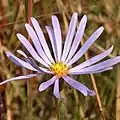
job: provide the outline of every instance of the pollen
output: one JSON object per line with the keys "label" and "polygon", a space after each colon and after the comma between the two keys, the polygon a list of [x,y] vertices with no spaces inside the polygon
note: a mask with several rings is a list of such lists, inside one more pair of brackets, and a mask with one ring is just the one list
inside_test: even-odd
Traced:
{"label": "pollen", "polygon": [[56,63],[52,64],[51,68],[50,69],[54,75],[55,74],[58,78],[59,76],[59,78],[67,74],[68,72],[68,67],[64,64],[62,63],[64,62],[58,62],[60,63]]}

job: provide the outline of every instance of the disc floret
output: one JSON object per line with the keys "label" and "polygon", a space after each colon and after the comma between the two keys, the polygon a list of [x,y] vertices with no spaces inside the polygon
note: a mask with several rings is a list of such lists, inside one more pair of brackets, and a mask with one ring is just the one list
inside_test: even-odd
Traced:
{"label": "disc floret", "polygon": [[67,64],[66,66],[63,62],[60,62],[52,64],[51,68],[50,69],[54,75],[55,74],[58,78],[59,76],[59,78],[67,74],[68,73],[68,69]]}

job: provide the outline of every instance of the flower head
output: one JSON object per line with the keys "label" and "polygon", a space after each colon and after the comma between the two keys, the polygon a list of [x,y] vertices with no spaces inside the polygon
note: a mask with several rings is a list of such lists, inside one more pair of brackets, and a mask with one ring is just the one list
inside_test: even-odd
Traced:
{"label": "flower head", "polygon": [[55,75],[60,78],[61,77],[67,75],[68,71],[68,69],[67,65],[62,62],[57,62],[59,63],[53,63],[50,68],[50,71]]}
{"label": "flower head", "polygon": [[[52,27],[50,26],[46,26],[46,29],[48,33],[50,40],[54,56],[51,53],[39,24],[35,18],[31,18],[32,26],[33,24],[34,30],[29,24],[25,24],[25,27],[28,33],[32,40],[34,47],[33,49],[33,47],[30,43],[23,35],[19,34],[17,34],[17,36],[20,41],[30,54],[32,56],[27,56],[23,51],[19,50],[16,51],[24,57],[24,59],[23,60],[15,56],[10,52],[6,52],[7,57],[19,66],[24,67],[28,69],[36,72],[37,73],[20,76],[16,77],[3,81],[0,85],[1,85],[13,80],[17,80],[30,78],[44,73],[45,74],[52,74],[53,76],[51,79],[44,82],[39,86],[39,91],[42,91],[46,89],[53,84],[54,84],[54,88],[53,92],[54,94],[57,98],[61,98],[59,90],[59,79],[61,78],[72,87],[76,89],[86,96],[88,95],[92,96],[96,94],[95,93],[94,91],[89,89],[84,85],[70,77],[69,75],[77,75],[94,73],[98,73],[113,69],[112,68],[112,66],[120,62],[120,56],[119,56],[100,62],[99,61],[106,57],[112,52],[113,46],[107,50],[100,54],[87,60],[80,64],[72,68],[72,64],[82,57],[89,48],[102,33],[104,29],[103,27],[100,27],[92,34],[81,48],[78,47],[83,36],[87,21],[87,17],[85,14],[82,18],[76,32],[76,27],[78,14],[74,13],[72,16],[69,26],[67,34],[65,40],[64,46],[62,46],[62,38],[60,26],[59,22],[56,16],[52,16]],[[38,66],[36,62],[36,61],[40,63],[42,66]]]}

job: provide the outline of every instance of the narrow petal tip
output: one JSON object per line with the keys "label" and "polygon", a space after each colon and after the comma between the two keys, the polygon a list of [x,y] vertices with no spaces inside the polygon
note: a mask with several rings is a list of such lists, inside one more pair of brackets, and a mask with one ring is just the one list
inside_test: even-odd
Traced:
{"label": "narrow petal tip", "polygon": [[113,50],[114,46],[113,44],[110,49]]}
{"label": "narrow petal tip", "polygon": [[102,25],[99,29],[102,33],[103,32],[104,28]]}
{"label": "narrow petal tip", "polygon": [[96,94],[94,90],[87,90],[83,92],[83,95],[86,96],[95,96]]}
{"label": "narrow petal tip", "polygon": [[39,24],[37,20],[33,17],[30,17],[30,19],[33,25],[34,24]]}
{"label": "narrow petal tip", "polygon": [[26,28],[30,26],[28,23],[25,23],[25,26]]}
{"label": "narrow petal tip", "polygon": [[19,33],[16,34],[16,35],[18,38],[19,40],[21,36],[22,37],[23,36]]}
{"label": "narrow petal tip", "polygon": [[87,22],[87,15],[84,15],[81,20],[82,25],[85,25]]}
{"label": "narrow petal tip", "polygon": [[30,17],[31,21],[36,20],[34,17]]}
{"label": "narrow petal tip", "polygon": [[89,90],[88,93],[88,95],[93,96],[97,95],[96,94],[94,90]]}
{"label": "narrow petal tip", "polygon": [[113,45],[109,48],[110,52],[110,54],[113,50],[114,46]]}
{"label": "narrow petal tip", "polygon": [[73,14],[74,17],[78,16],[78,14],[79,13],[75,12]]}
{"label": "narrow petal tip", "polygon": [[51,19],[52,17],[52,21],[58,21],[58,19],[56,15],[52,15]]}
{"label": "narrow petal tip", "polygon": [[87,15],[84,15],[82,19],[86,21],[87,21]]}
{"label": "narrow petal tip", "polygon": [[45,89],[43,85],[42,87],[42,83],[39,87],[39,92],[41,92]]}
{"label": "narrow petal tip", "polygon": [[9,57],[11,53],[8,51],[4,53],[7,55],[5,56]]}

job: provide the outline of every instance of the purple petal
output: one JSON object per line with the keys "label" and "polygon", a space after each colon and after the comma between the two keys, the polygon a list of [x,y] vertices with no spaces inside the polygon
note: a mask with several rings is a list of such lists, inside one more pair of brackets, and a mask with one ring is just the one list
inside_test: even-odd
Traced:
{"label": "purple petal", "polygon": [[77,70],[69,71],[68,74],[77,75],[91,74],[92,72],[92,74],[104,72],[110,70],[114,69],[112,68],[114,67],[107,67],[107,68],[96,70],[89,70],[89,72],[86,68],[85,70],[83,69],[78,70],[77,68]]}
{"label": "purple petal", "polygon": [[39,40],[36,34],[33,29],[29,24],[25,24],[26,29],[33,42],[34,45],[37,51],[41,57],[47,64],[51,65],[51,63],[47,56],[46,55],[42,48]]}
{"label": "purple petal", "polygon": [[40,72],[44,72],[50,74],[52,73],[48,70],[44,68],[39,67],[35,62],[34,59],[30,58],[32,57],[28,57],[24,59],[33,67]]}
{"label": "purple petal", "polygon": [[100,63],[96,64],[86,68],[83,69],[86,71],[98,71],[98,70],[107,68],[112,66],[120,62],[120,56],[119,56],[112,58],[104,61]]}
{"label": "purple petal", "polygon": [[89,96],[94,96],[95,94],[95,92],[94,91],[89,89],[84,85],[77,81],[73,79],[68,76],[64,76],[63,79],[72,87],[76,89],[82,93],[83,94],[85,95],[83,96],[91,95]]}
{"label": "purple petal", "polygon": [[59,90],[59,79],[56,79],[54,85],[54,92],[53,92],[56,98],[62,99],[61,98]]}
{"label": "purple petal", "polygon": [[2,85],[9,82],[17,80],[24,80],[25,79],[34,77],[40,75],[40,73],[36,74],[29,74],[27,75],[14,77],[6,80],[0,83],[0,85]]}
{"label": "purple petal", "polygon": [[57,47],[57,52],[58,54],[57,58],[59,62],[60,61],[62,52],[62,38],[60,26],[59,22],[56,16],[52,16],[53,32],[54,31],[56,43]]}
{"label": "purple petal", "polygon": [[50,74],[52,73],[48,70],[44,68],[38,66],[35,62],[33,58],[27,56],[23,51],[19,50],[17,50],[17,52],[25,57],[26,58],[24,58],[26,62],[27,62],[34,68],[38,71],[41,72],[39,71],[44,72]]}
{"label": "purple petal", "polygon": [[101,69],[94,72],[92,73],[99,73],[104,72],[110,70],[114,69],[112,68],[114,67],[109,67],[107,68]]}
{"label": "purple petal", "polygon": [[96,39],[97,41],[97,39],[102,33],[104,29],[105,28],[101,27],[97,29],[90,37],[85,43],[79,50],[75,55],[67,64],[69,66],[77,61],[89,48],[95,41]]}
{"label": "purple petal", "polygon": [[17,50],[17,52],[26,58],[27,58],[27,55],[21,50]]}
{"label": "purple petal", "polygon": [[101,60],[107,56],[112,52],[113,48],[113,45],[112,47],[100,54],[95,56],[96,57],[93,57],[78,65],[71,69],[71,71],[79,70],[86,67],[91,65]]}
{"label": "purple petal", "polygon": [[37,71],[38,71],[38,70],[34,68],[28,63],[20,59],[14,55],[10,52],[6,52],[7,57],[13,62],[17,65],[23,67],[24,67],[30,70]]}
{"label": "purple petal", "polygon": [[65,41],[63,52],[61,60],[64,62],[69,52],[72,42],[75,32],[76,24],[77,24],[78,14],[76,13],[75,12],[72,16],[69,26],[68,30]]}
{"label": "purple petal", "polygon": [[88,16],[84,15],[81,20],[79,26],[74,40],[70,51],[68,56],[65,62],[66,63],[70,60],[76,51],[80,43],[80,42],[82,39],[86,25],[87,21],[87,17]]}
{"label": "purple petal", "polygon": [[57,52],[57,47],[55,38],[53,29],[51,28],[53,27],[47,26],[45,27],[48,33],[52,47],[55,58],[55,59],[57,63],[57,55],[58,57]]}
{"label": "purple petal", "polygon": [[42,64],[47,67],[49,67],[48,64],[47,64],[41,59],[33,48],[30,43],[23,35],[19,34],[17,34],[17,36],[18,38],[25,47],[29,52],[33,58]]}
{"label": "purple petal", "polygon": [[31,21],[37,34],[43,49],[44,49],[44,51],[49,59],[50,59],[51,62],[54,63],[54,61],[51,54],[47,44],[43,33],[41,29],[39,24],[35,18],[31,17]]}
{"label": "purple petal", "polygon": [[49,80],[48,80],[45,82],[41,83],[40,87],[39,85],[39,90],[40,92],[45,90],[46,89],[55,82],[56,78],[57,79],[55,75],[54,77],[53,77]]}

